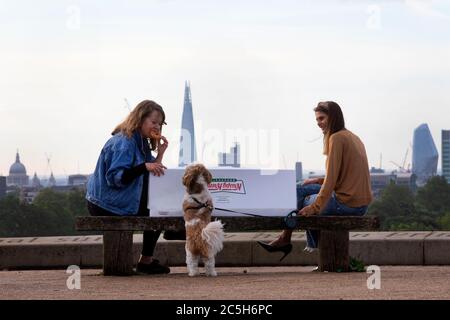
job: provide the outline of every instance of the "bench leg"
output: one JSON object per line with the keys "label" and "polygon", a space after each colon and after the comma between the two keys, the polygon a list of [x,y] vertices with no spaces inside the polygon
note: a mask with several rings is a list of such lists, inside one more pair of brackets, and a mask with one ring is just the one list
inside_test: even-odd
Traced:
{"label": "bench leg", "polygon": [[110,275],[133,275],[133,231],[105,231],[103,235],[103,272],[105,276]]}
{"label": "bench leg", "polygon": [[319,239],[319,270],[323,272],[323,271],[334,272],[345,272],[349,271],[349,231],[342,230],[338,231],[322,230],[321,229]]}

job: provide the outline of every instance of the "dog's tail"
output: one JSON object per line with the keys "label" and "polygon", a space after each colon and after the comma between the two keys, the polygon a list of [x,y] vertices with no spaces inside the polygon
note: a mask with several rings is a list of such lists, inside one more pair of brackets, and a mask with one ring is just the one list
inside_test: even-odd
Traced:
{"label": "dog's tail", "polygon": [[223,226],[224,226],[220,220],[216,220],[207,224],[205,228],[202,231],[202,237],[210,247],[214,255],[216,254],[223,249],[224,233]]}

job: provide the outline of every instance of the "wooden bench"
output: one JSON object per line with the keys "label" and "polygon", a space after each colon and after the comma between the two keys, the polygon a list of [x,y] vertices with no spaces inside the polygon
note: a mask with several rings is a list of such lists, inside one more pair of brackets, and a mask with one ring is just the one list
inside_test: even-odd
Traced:
{"label": "wooden bench", "polygon": [[[80,231],[103,231],[103,269],[104,275],[133,275],[133,231],[142,231],[155,229],[168,230],[184,230],[184,220],[180,217],[151,218],[147,217],[78,217],[76,221],[76,229]],[[309,216],[311,217],[298,217],[298,229],[305,230],[305,229],[320,230],[319,243],[319,270],[332,272],[349,270],[349,230],[378,230],[380,221],[375,217]],[[213,217],[221,220],[225,225],[225,232],[266,231],[280,230],[285,229],[284,217]]]}

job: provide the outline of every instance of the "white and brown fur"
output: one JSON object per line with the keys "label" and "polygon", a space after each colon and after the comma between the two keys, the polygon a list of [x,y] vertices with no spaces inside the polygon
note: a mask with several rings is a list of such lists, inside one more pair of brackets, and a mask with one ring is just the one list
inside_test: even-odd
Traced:
{"label": "white and brown fur", "polygon": [[[186,262],[189,276],[194,276],[199,275],[199,270],[198,265],[201,258],[204,263],[206,276],[216,276],[215,265],[215,257],[218,252],[222,250],[224,237],[223,224],[219,221],[211,221],[211,214],[213,203],[211,195],[208,189],[208,184],[211,183],[212,177],[211,173],[201,164],[194,164],[188,166],[185,171],[183,178],[183,184],[186,188],[186,191],[183,202],[183,208],[186,231]],[[194,197],[200,202],[209,204],[209,208],[205,207],[198,209],[199,204],[191,198]]]}

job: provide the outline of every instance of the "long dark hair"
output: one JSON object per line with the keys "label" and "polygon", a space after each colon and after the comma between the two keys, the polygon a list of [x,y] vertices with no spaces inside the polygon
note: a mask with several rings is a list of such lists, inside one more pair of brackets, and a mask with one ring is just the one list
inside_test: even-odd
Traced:
{"label": "long dark hair", "polygon": [[324,113],[328,115],[328,124],[325,130],[324,139],[324,154],[328,154],[329,138],[330,140],[331,135],[341,130],[345,129],[345,122],[344,117],[342,111],[340,107],[336,102],[330,101],[323,102],[319,102],[316,108],[314,108],[314,112],[320,112]]}

